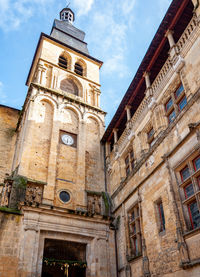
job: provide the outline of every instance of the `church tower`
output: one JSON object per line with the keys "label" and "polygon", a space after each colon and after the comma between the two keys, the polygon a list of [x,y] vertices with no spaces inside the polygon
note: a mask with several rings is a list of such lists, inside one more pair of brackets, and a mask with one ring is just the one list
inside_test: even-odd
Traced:
{"label": "church tower", "polygon": [[16,147],[10,176],[6,178],[0,205],[20,211],[20,218],[19,229],[20,237],[16,247],[18,250],[16,276],[69,276],[102,276],[106,277],[113,276],[114,265],[113,232],[109,227],[110,223],[109,197],[105,191],[103,150],[100,143],[104,130],[104,118],[105,114],[100,107],[100,94],[99,71],[103,63],[88,53],[87,43],[84,41],[85,33],[73,25],[75,18],[74,12],[69,8],[64,8],[60,13],[60,20],[55,19],[50,35],[42,33],[38,43],[27,79],[28,93],[18,121]]}
{"label": "church tower", "polygon": [[86,42],[84,42],[85,33],[73,26],[74,14],[69,8],[64,8],[60,13],[60,20],[55,19],[50,36],[41,34],[29,74],[27,80],[27,84],[29,89],[19,126],[23,131],[18,139],[18,145],[13,166],[13,170],[17,169],[18,174],[39,181],[46,183],[43,194],[43,203],[53,205],[75,209],[85,210],[87,203],[86,191],[100,191],[104,190],[104,179],[102,157],[102,153],[99,142],[104,131],[104,117],[105,113],[99,108],[100,89],[99,78],[99,72],[102,62],[90,56],[88,51]]}

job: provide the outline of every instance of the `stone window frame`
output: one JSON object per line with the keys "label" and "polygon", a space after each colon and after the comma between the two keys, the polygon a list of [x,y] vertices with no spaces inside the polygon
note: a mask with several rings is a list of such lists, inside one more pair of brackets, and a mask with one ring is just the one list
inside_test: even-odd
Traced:
{"label": "stone window frame", "polygon": [[58,63],[59,67],[66,69],[68,69],[68,59],[62,54],[61,54],[58,59]]}
{"label": "stone window frame", "polygon": [[158,229],[159,234],[165,234],[166,230],[166,223],[164,209],[163,201],[161,197],[159,198],[154,202],[156,217],[156,221]]}
{"label": "stone window frame", "polygon": [[[171,124],[175,119],[178,115],[184,108],[187,104],[187,100],[186,93],[183,83],[180,81],[178,85],[177,84],[176,89],[169,93],[169,95],[167,101],[166,100],[164,104],[165,106],[165,114],[168,120],[168,124]],[[184,99],[186,102],[186,103],[181,109],[180,104],[181,104]],[[179,90],[182,86],[182,90],[180,94],[176,95],[176,94]],[[169,108],[168,106],[169,103]]]}
{"label": "stone window frame", "polygon": [[128,211],[127,213],[128,215],[128,230],[129,246],[130,254],[131,258],[135,258],[141,256],[142,254],[142,241],[141,222],[141,216],[140,207],[138,202],[137,200]]}
{"label": "stone window frame", "polygon": [[127,178],[134,169],[135,165],[135,160],[133,148],[132,147],[130,148],[129,149],[124,156],[124,159],[125,167],[126,176]]}
{"label": "stone window frame", "polygon": [[[185,223],[186,223],[186,227],[188,231],[198,229],[200,226],[200,166],[198,170],[195,165],[195,161],[198,157],[200,160],[200,155],[199,150],[198,150],[188,157],[175,170],[176,177],[177,179],[178,187],[180,195]],[[197,226],[194,226],[194,220],[192,216],[191,209],[191,204],[195,203],[198,211],[199,217],[199,222]],[[183,171],[184,173],[185,169],[188,169],[188,175],[184,176]]]}
{"label": "stone window frame", "polygon": [[[79,76],[83,77],[87,77],[87,66],[85,61],[79,58],[77,58],[74,64],[74,72]],[[80,73],[79,70],[76,70],[76,65],[80,66],[82,70]]]}
{"label": "stone window frame", "polygon": [[[56,195],[57,193],[57,197],[60,203],[64,205],[67,205],[71,203],[72,201],[72,195],[71,191],[67,190],[69,189],[64,188],[60,188],[58,189]],[[60,194],[62,191],[66,191],[69,195],[70,197],[69,201],[66,202],[62,201],[61,197],[60,199]]]}
{"label": "stone window frame", "polygon": [[155,132],[155,128],[154,128],[152,120],[148,121],[148,122],[143,129],[142,132],[145,133],[146,138],[146,142],[149,147],[149,148],[153,146],[156,140]]}
{"label": "stone window frame", "polygon": [[[71,72],[72,62],[72,58],[70,54],[66,51],[62,51],[58,57],[58,66],[63,70],[70,70]],[[60,57],[63,57],[66,61],[67,62],[66,66],[62,67],[64,66],[60,65],[59,61]]]}
{"label": "stone window frame", "polygon": [[155,131],[153,127],[152,125],[149,131],[147,131],[147,140],[150,147],[154,144],[155,140]]}

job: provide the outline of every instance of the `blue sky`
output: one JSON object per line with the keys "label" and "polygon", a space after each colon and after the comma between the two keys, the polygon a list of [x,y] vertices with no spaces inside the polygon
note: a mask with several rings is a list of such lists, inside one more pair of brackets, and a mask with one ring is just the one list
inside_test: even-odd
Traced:
{"label": "blue sky", "polygon": [[[101,86],[101,107],[108,113],[106,119],[106,125],[110,122],[140,63],[157,29],[172,0],[81,0],[70,0],[70,7],[74,10],[76,17],[74,25],[85,32],[86,36],[85,40],[88,44],[90,55],[96,57],[104,62],[100,75]],[[59,18],[59,11],[66,6],[66,0],[0,0],[0,104],[6,105],[20,109],[23,105],[27,90],[25,83],[37,43],[41,32],[50,34],[54,18]]]}

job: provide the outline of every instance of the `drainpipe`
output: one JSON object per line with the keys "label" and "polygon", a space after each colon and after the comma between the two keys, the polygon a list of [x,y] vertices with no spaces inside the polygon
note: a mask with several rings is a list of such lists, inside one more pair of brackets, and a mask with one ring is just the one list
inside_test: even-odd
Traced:
{"label": "drainpipe", "polygon": [[115,243],[115,251],[116,265],[116,277],[120,277],[119,276],[118,267],[119,269],[118,264],[118,255],[117,240],[117,229],[116,225],[114,229]]}
{"label": "drainpipe", "polygon": [[118,268],[119,270],[118,261],[118,254],[117,239],[117,232],[118,228],[117,223],[113,224],[114,223],[111,223],[110,228],[112,230],[114,230],[114,236],[115,248],[115,252],[116,268],[116,277],[119,277],[119,275]]}
{"label": "drainpipe", "polygon": [[103,148],[104,162],[104,171],[105,185],[105,192],[107,192],[107,182],[106,167],[106,154],[105,143],[103,144]]}

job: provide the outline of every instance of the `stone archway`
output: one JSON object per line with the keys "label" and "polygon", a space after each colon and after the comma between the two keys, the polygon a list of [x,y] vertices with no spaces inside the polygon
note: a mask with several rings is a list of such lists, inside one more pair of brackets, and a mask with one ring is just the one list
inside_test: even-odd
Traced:
{"label": "stone archway", "polygon": [[45,239],[43,256],[42,277],[86,277],[86,244],[79,243],[75,242],[58,240],[54,239]]}

